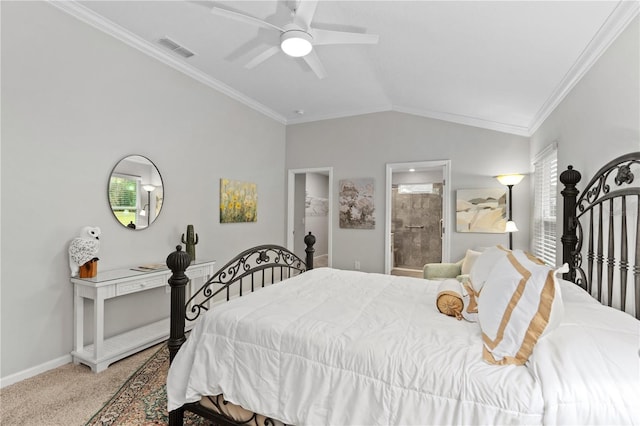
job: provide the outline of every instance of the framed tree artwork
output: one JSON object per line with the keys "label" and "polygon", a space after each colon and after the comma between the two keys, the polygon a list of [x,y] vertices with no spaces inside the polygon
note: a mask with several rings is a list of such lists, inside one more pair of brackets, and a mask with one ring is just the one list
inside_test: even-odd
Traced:
{"label": "framed tree artwork", "polygon": [[339,224],[340,228],[363,229],[375,229],[374,184],[374,178],[360,178],[358,179],[345,179],[339,181]]}

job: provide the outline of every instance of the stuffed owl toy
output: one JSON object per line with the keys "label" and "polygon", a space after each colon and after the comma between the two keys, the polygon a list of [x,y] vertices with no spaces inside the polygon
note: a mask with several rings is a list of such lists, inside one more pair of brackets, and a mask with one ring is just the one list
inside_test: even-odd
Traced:
{"label": "stuffed owl toy", "polygon": [[97,260],[97,256],[100,246],[99,236],[101,235],[101,231],[99,227],[86,226],[82,230],[80,236],[75,238],[70,242],[69,249],[69,261],[72,277],[78,276],[80,266],[93,259]]}

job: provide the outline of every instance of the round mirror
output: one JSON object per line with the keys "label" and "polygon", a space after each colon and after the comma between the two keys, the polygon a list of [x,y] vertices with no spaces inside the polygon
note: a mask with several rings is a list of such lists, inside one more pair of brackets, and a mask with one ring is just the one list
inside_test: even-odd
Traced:
{"label": "round mirror", "polygon": [[135,230],[145,229],[153,223],[160,213],[163,202],[163,182],[157,167],[148,158],[138,155],[132,155],[124,158],[117,163],[110,175],[108,187],[108,198],[111,209],[117,221],[126,227]]}

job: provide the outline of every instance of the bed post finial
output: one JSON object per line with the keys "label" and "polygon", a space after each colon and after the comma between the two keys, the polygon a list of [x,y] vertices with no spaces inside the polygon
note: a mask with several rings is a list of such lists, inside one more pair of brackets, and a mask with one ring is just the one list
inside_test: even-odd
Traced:
{"label": "bed post finial", "polygon": [[307,271],[313,269],[313,255],[315,251],[313,247],[316,241],[316,237],[310,232],[304,238],[304,242],[307,246],[305,250],[306,254],[306,261]]}
{"label": "bed post finial", "polygon": [[568,264],[569,268],[569,272],[563,274],[563,278],[574,283],[576,278],[575,261],[574,254],[577,242],[576,227],[577,227],[576,208],[576,199],[579,193],[576,185],[581,179],[581,174],[576,170],[574,170],[572,165],[569,165],[567,169],[560,174],[559,178],[561,182],[565,187],[561,192],[563,199],[563,233],[561,239],[563,249],[562,262]]}
{"label": "bed post finial", "polygon": [[178,245],[175,252],[173,252],[166,258],[166,264],[172,272],[172,274],[168,281],[171,288],[171,306],[170,329],[170,336],[167,343],[170,355],[170,362],[173,360],[176,354],[186,339],[184,331],[185,323],[185,288],[190,279],[185,275],[185,271],[191,262],[191,256],[187,253],[182,251],[182,247]]}

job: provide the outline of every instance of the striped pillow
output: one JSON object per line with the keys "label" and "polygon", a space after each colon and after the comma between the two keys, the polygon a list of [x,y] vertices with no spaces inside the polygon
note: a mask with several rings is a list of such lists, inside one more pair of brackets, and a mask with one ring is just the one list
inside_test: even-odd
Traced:
{"label": "striped pillow", "polygon": [[478,319],[482,333],[484,360],[491,364],[509,364],[522,365],[528,360],[538,339],[556,327],[560,321],[564,311],[556,273],[565,271],[565,266],[555,271],[533,256],[520,250],[514,250],[497,260],[485,282],[478,301]]}

